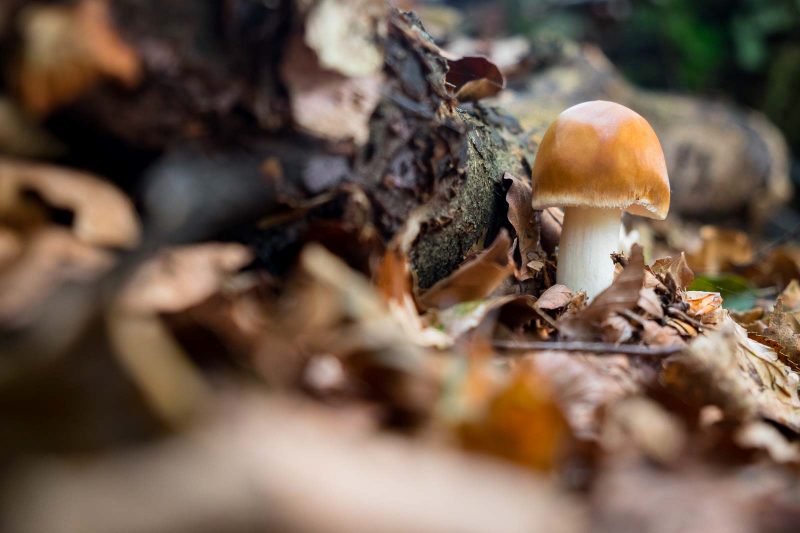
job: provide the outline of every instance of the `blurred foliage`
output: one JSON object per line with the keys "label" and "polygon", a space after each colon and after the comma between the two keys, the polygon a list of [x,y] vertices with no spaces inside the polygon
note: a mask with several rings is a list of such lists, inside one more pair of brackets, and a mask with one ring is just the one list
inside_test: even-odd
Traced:
{"label": "blurred foliage", "polygon": [[708,274],[697,276],[689,287],[689,290],[705,291],[710,292],[719,292],[723,299],[723,307],[736,311],[743,311],[753,308],[756,302],[757,296],[755,287],[745,278],[732,274],[725,274],[713,275]]}
{"label": "blurred foliage", "polygon": [[800,0],[503,0],[508,31],[538,38],[556,36],[583,41],[597,42],[630,79],[642,86],[730,97],[743,104],[763,111],[784,131],[796,154],[800,154],[800,109],[794,102],[800,92]]}

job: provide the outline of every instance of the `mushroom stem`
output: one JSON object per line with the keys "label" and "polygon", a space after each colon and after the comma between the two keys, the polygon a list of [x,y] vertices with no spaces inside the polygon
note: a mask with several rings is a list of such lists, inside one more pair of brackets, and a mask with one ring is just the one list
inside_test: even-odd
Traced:
{"label": "mushroom stem", "polygon": [[566,207],[558,254],[557,281],[575,291],[584,290],[590,300],[610,285],[614,277],[614,265],[610,254],[619,250],[619,239],[621,224],[621,210],[609,208]]}

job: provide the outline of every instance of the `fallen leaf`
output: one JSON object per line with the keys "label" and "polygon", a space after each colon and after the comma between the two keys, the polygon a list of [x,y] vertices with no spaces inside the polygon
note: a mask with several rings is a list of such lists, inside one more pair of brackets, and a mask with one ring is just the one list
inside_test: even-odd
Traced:
{"label": "fallen leaf", "polygon": [[649,269],[655,274],[662,277],[670,275],[679,289],[684,290],[691,284],[694,278],[694,274],[687,261],[683,251],[680,256],[674,258],[669,257],[656,260]]}
{"label": "fallen leaf", "polygon": [[174,248],[163,251],[155,258],[141,266],[120,294],[120,305],[126,310],[144,313],[171,313],[178,312],[199,304],[210,297],[219,290],[226,279],[252,261],[252,254],[249,249],[239,244],[229,243],[205,243]]}
{"label": "fallen leaf", "polygon": [[[454,339],[478,327],[490,316],[497,312],[496,320],[500,322],[508,322],[512,326],[519,326],[530,321],[539,316],[534,310],[535,300],[531,295],[505,295],[483,300],[469,301],[442,309],[431,309],[428,313],[429,321]],[[512,316],[502,316],[507,309]]]}
{"label": "fallen leaf", "polygon": [[81,0],[73,5],[50,5],[34,4],[26,8],[18,17],[19,30],[23,41],[16,77],[22,101],[27,109],[36,114],[45,114],[76,99],[104,78],[110,78],[130,88],[138,83],[142,75],[142,66],[134,50],[120,38],[113,27],[107,0]]}
{"label": "fallen leaf", "polygon": [[628,320],[615,313],[613,313],[601,323],[601,334],[604,341],[617,344],[626,342],[632,338],[634,333],[634,328]]}
{"label": "fallen leaf", "polygon": [[563,228],[564,213],[562,209],[555,207],[551,207],[541,211],[539,219],[541,228],[540,229],[542,246],[544,250],[550,253],[554,252],[560,240],[560,236]]}
{"label": "fallen leaf", "polygon": [[657,318],[663,318],[664,314],[661,301],[655,291],[651,288],[642,288],[640,291],[637,306],[652,317]]}
{"label": "fallen leaf", "polygon": [[765,315],[762,319],[764,327],[759,333],[768,339],[778,344],[791,362],[800,366],[800,302],[798,302],[798,291],[800,287],[794,279],[777,299],[773,310]]}
{"label": "fallen leaf", "polygon": [[81,241],[93,245],[131,248],[137,244],[140,236],[139,222],[131,201],[113,185],[89,174],[58,167],[0,158],[0,220],[9,217],[26,202],[24,192],[35,192],[47,203],[57,208],[72,211],[74,218],[71,225],[75,234]]}
{"label": "fallen leaf", "polygon": [[723,301],[721,296],[718,292],[695,291],[686,291],[686,301],[689,305],[689,313],[700,320],[704,324],[711,325],[715,325],[721,320],[723,315],[722,306]]}
{"label": "fallen leaf", "polygon": [[[519,280],[530,279],[536,270],[529,265],[534,262],[539,254],[539,242],[538,227],[535,221],[531,200],[532,189],[529,180],[519,178],[507,172],[503,179],[512,182],[506,195],[506,201],[508,205],[508,219],[515,231],[522,264]],[[539,270],[543,267],[544,263],[540,263]]]}
{"label": "fallen leaf", "polygon": [[601,356],[553,350],[526,354],[520,361],[528,361],[539,375],[541,375],[551,384],[553,393],[567,419],[574,434],[579,438],[592,440],[598,438],[602,424],[602,415],[605,408],[622,398],[641,392],[643,386],[653,381],[655,377],[652,372],[636,367],[628,357],[612,354]]}
{"label": "fallen leaf", "polygon": [[[524,474],[496,461],[415,442],[380,432],[369,433],[353,414],[273,396],[266,401],[254,394],[224,398],[207,414],[208,421],[170,439],[142,444],[133,449],[117,449],[86,457],[62,456],[34,459],[9,473],[9,488],[0,493],[0,503],[5,531],[64,532],[66,523],[84,533],[119,533],[137,531],[313,531],[318,533],[427,532],[575,533],[586,530],[583,504],[543,476],[530,472]],[[97,506],[102,499],[111,499],[117,504]]]}
{"label": "fallen leaf", "polygon": [[796,442],[790,442],[780,431],[770,424],[760,421],[750,421],[737,430],[734,439],[736,444],[744,448],[762,450],[775,462],[781,464],[789,463],[794,464],[800,463],[800,445]]}
{"label": "fallen leaf", "polygon": [[[531,44],[529,40],[520,35],[503,38],[483,39],[476,39],[459,36],[447,44],[447,52],[457,57],[480,55],[484,56],[497,66],[506,76],[516,73],[524,68],[531,52]],[[426,28],[428,23],[426,19]]]}
{"label": "fallen leaf", "polygon": [[641,247],[635,246],[627,266],[608,288],[596,296],[592,302],[578,313],[563,317],[558,323],[559,332],[564,338],[578,340],[592,340],[598,337],[603,321],[613,313],[633,309],[638,305],[644,280],[644,261]]}
{"label": "fallen leaf", "polygon": [[709,403],[718,405],[728,416],[736,420],[747,421],[759,416],[769,419],[784,425],[796,432],[800,431],[800,400],[798,396],[798,385],[800,377],[781,361],[775,350],[749,338],[745,330],[726,315],[718,330],[698,337],[681,353],[669,358],[664,373],[664,381],[701,405]]}
{"label": "fallen leaf", "polygon": [[701,243],[700,249],[688,254],[687,261],[693,270],[707,274],[718,274],[730,271],[737,266],[748,264],[753,260],[754,254],[752,244],[747,234],[740,231],[712,226],[703,226],[700,230]]}
{"label": "fallen leaf", "polygon": [[686,428],[680,419],[667,411],[653,400],[638,396],[624,398],[610,406],[604,422],[600,439],[600,445],[609,452],[619,451],[633,446],[651,459],[663,464],[675,463],[680,457],[688,440]]}
{"label": "fallen leaf", "polygon": [[[618,455],[609,458],[592,486],[592,531],[599,533],[620,533],[647,532],[656,533],[679,532],[750,533],[761,531],[780,531],[766,527],[765,522],[772,522],[772,508],[766,502],[774,501],[787,491],[792,483],[790,478],[768,467],[752,466],[746,470],[716,468],[687,457],[678,468],[666,468],[640,456]],[[785,524],[786,517],[774,524]]]}
{"label": "fallen leaf", "polygon": [[499,68],[485,57],[475,56],[469,56],[454,60],[448,60],[448,71],[446,77],[446,82],[453,87],[456,98],[462,102],[475,101],[497,95],[505,86],[505,79]]}
{"label": "fallen leaf", "polygon": [[335,141],[353,141],[358,144],[364,143],[369,137],[369,119],[378,103],[382,84],[382,75],[380,71],[371,75],[358,77],[348,77],[321,67],[315,54],[297,35],[288,42],[281,68],[281,74],[290,94],[292,114],[297,125],[315,135]]}
{"label": "fallen leaf", "polygon": [[391,313],[400,324],[402,328],[408,335],[422,346],[432,346],[443,347],[451,345],[455,336],[468,330],[472,326],[467,326],[463,329],[448,331],[446,327],[444,332],[426,325],[419,315],[412,289],[413,283],[409,260],[406,254],[398,249],[389,248],[383,256],[377,269],[374,282],[378,291],[385,299]]}
{"label": "fallen leaf", "polygon": [[314,4],[306,19],[305,42],[317,55],[321,67],[351,78],[362,78],[379,74],[383,66],[383,52],[381,40],[386,35],[385,19],[388,5],[381,0],[321,0]]}
{"label": "fallen leaf", "polygon": [[113,259],[109,253],[86,244],[64,229],[48,228],[37,231],[25,241],[20,243],[20,250],[13,260],[4,265],[0,279],[0,322],[7,326],[25,324],[37,306],[44,305],[50,292],[62,283],[70,281],[85,281],[94,279],[111,267]]}
{"label": "fallen leaf", "polygon": [[681,346],[686,344],[678,332],[674,327],[663,326],[652,320],[646,320],[643,325],[642,340],[646,345],[655,346]]}
{"label": "fallen leaf", "polygon": [[572,301],[574,295],[570,289],[564,285],[556,284],[544,291],[536,302],[536,307],[545,310],[553,310],[565,307]]}
{"label": "fallen leaf", "polygon": [[492,244],[473,259],[465,263],[447,277],[439,281],[420,296],[420,303],[427,307],[435,307],[441,309],[467,301],[482,299],[491,294],[509,275],[513,274],[513,263],[509,259],[509,253],[511,242],[507,232],[503,229]]}
{"label": "fallen leaf", "polygon": [[756,288],[746,279],[740,276],[732,274],[721,274],[717,275],[706,274],[696,277],[689,288],[696,291],[719,292],[723,301],[723,307],[734,310],[743,311],[747,310],[753,307],[757,299]]}
{"label": "fallen leaf", "polygon": [[552,471],[559,459],[559,452],[563,448],[568,432],[566,421],[558,405],[554,400],[549,385],[530,368],[519,366],[515,370],[508,383],[491,399],[482,416],[461,426],[458,432],[464,447],[498,456],[536,470]]}
{"label": "fallen leaf", "polygon": [[798,280],[794,279],[787,285],[780,295],[776,304],[776,308],[779,304],[785,312],[800,313],[800,283]]}
{"label": "fallen leaf", "polygon": [[162,420],[176,427],[186,423],[194,415],[198,414],[210,391],[203,378],[154,311],[140,312],[113,307],[106,318],[109,338],[118,359],[139,389],[146,400]]}

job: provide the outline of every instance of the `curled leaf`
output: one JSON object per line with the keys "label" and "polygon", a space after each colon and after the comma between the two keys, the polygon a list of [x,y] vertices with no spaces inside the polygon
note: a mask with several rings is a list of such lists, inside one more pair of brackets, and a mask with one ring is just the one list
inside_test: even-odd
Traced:
{"label": "curled leaf", "polygon": [[420,302],[426,307],[436,307],[442,309],[463,302],[481,299],[491,294],[507,277],[513,273],[513,264],[509,258],[511,242],[508,234],[504,229],[497,237],[490,247],[482,252],[472,260],[467,262],[446,278],[441,280],[420,296]]}
{"label": "curled leaf", "polygon": [[564,285],[556,284],[545,290],[536,302],[536,307],[545,310],[553,310],[565,307],[570,303],[574,295],[570,289]]}
{"label": "curled leaf", "polygon": [[455,60],[448,60],[448,69],[446,80],[453,88],[456,98],[462,102],[478,100],[496,95],[505,87],[505,79],[499,68],[486,58],[478,56],[470,56]]}
{"label": "curled leaf", "polygon": [[151,313],[161,312],[165,313],[181,311],[200,303],[218,291],[226,278],[246,265],[252,258],[251,252],[242,245],[230,243],[206,243],[167,250],[141,267],[125,288],[121,296],[121,302],[125,309]]}
{"label": "curled leaf", "polygon": [[699,337],[683,352],[670,358],[664,374],[664,381],[701,405],[710,403],[717,405],[731,418],[742,421],[752,420],[759,416],[778,422],[796,431],[800,431],[800,400],[798,396],[798,384],[800,377],[781,361],[775,350],[748,337],[746,331],[727,315],[719,329]]}
{"label": "curled leaf", "polygon": [[508,219],[517,234],[517,241],[521,259],[520,280],[526,280],[533,276],[530,264],[538,257],[539,245],[538,227],[535,222],[531,200],[532,188],[529,180],[519,178],[507,172],[504,176],[504,180],[510,181],[511,184],[506,195],[506,200],[508,204]]}
{"label": "curled leaf", "polygon": [[47,203],[57,208],[72,211],[74,219],[72,225],[75,235],[85,243],[98,246],[131,247],[138,243],[140,230],[138,220],[131,202],[126,196],[112,185],[94,176],[84,173],[53,166],[36,164],[0,158],[0,220],[25,202],[24,192],[35,192]]}
{"label": "curled leaf", "polygon": [[643,253],[641,247],[637,245],[633,248],[631,257],[628,264],[622,272],[607,289],[602,292],[586,307],[576,314],[564,317],[558,322],[559,333],[565,338],[577,340],[591,340],[600,336],[603,321],[613,313],[633,309],[638,305],[641,291],[645,277]]}

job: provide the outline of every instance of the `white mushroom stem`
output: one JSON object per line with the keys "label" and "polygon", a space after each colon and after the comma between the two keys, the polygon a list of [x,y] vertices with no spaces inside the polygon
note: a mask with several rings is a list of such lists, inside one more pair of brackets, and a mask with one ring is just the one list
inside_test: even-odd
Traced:
{"label": "white mushroom stem", "polygon": [[614,277],[614,265],[610,254],[620,250],[621,209],[578,207],[566,207],[558,254],[557,281],[575,291],[584,290],[590,300],[610,285]]}

